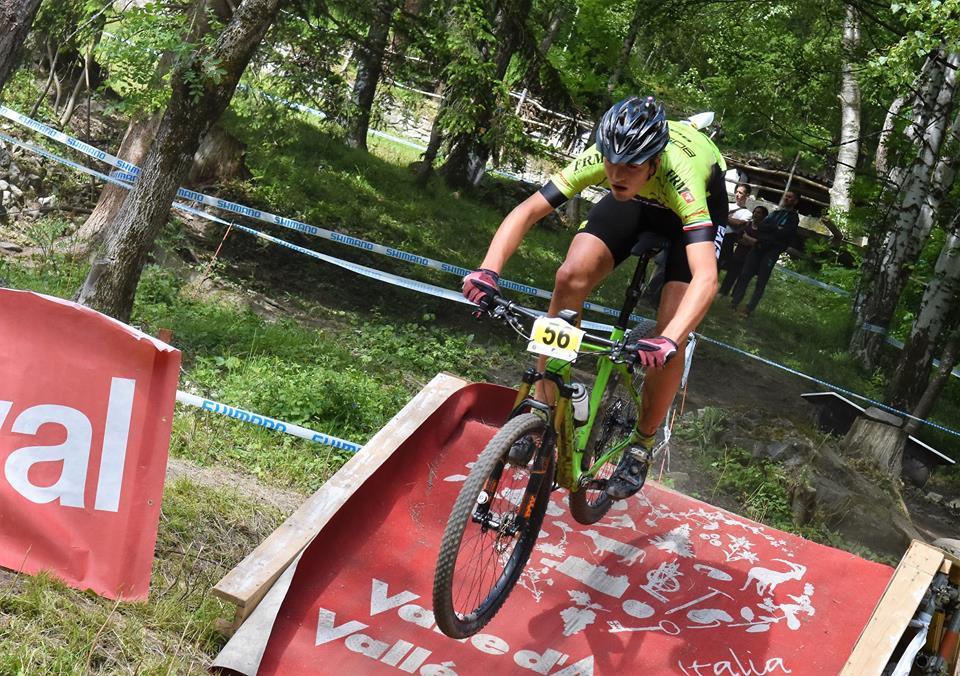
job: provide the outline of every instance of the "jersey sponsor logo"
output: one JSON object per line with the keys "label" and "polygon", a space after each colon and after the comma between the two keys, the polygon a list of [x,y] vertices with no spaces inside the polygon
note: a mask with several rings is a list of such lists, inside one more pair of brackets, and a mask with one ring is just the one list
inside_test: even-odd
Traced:
{"label": "jersey sponsor logo", "polygon": [[692,193],[688,190],[683,190],[680,194],[684,201],[689,204],[694,203],[695,199]]}
{"label": "jersey sponsor logo", "polygon": [[677,192],[682,194],[684,191],[688,191],[688,189],[679,175],[674,169],[669,169],[667,172],[665,177],[667,181]]}
{"label": "jersey sponsor logo", "polygon": [[671,133],[671,137],[668,142],[671,143],[681,150],[684,154],[691,158],[695,157],[695,153],[687,144],[676,138]]}
{"label": "jersey sponsor logo", "polygon": [[726,227],[718,227],[716,235],[714,240],[716,257],[719,259],[721,251],[723,240],[726,233]]}
{"label": "jersey sponsor logo", "polygon": [[578,172],[581,170],[601,163],[603,158],[599,153],[592,153],[589,155],[575,160],[573,168],[574,173]]}

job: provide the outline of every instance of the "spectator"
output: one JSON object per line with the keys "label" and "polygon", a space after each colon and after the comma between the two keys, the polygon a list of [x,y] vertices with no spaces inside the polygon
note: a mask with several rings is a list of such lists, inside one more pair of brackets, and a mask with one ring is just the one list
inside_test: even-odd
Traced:
{"label": "spectator", "polygon": [[751,219],[743,231],[739,235],[735,250],[729,257],[727,264],[727,272],[719,291],[719,295],[728,295],[741,272],[746,258],[755,245],[758,232],[757,226],[767,217],[769,211],[766,207],[758,205],[753,210]]}
{"label": "spectator", "polygon": [[757,279],[753,294],[746,308],[740,309],[740,315],[745,318],[750,316],[761,299],[773,268],[780,255],[788,248],[797,230],[799,223],[799,217],[796,210],[801,196],[793,190],[784,193],[782,208],[774,211],[758,225],[757,242],[753,249],[747,254],[741,271],[732,292],[732,306],[736,310],[746,293],[746,287],[755,275]]}
{"label": "spectator", "polygon": [[728,204],[728,213],[727,222],[724,227],[724,236],[718,260],[719,269],[725,269],[740,235],[750,222],[752,213],[746,208],[746,201],[750,194],[750,187],[745,183],[738,183],[735,189],[734,195],[735,201]]}

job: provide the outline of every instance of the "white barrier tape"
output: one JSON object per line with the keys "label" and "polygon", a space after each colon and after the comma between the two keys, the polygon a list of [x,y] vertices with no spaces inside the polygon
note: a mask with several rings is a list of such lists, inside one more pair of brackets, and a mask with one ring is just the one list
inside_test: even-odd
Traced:
{"label": "white barrier tape", "polygon": [[789,269],[778,264],[775,269],[784,274],[804,282],[844,296],[850,296],[850,292],[845,289],[829,284],[808,276]]}
{"label": "white barrier tape", "polygon": [[176,396],[178,402],[204,410],[280,433],[284,433],[335,448],[353,453],[360,451],[362,447],[354,442],[311,430],[294,424],[281,421],[244,410],[178,390]]}
{"label": "white barrier tape", "polygon": [[[472,270],[322,228],[236,203],[179,187],[176,195],[182,198],[242,215],[254,219],[364,250],[462,277],[468,275]],[[67,135],[0,104],[0,115],[119,169],[116,177],[133,182],[139,175],[140,169],[134,165]],[[500,287],[548,300],[553,297],[551,292],[501,278]],[[617,310],[586,301],[583,309],[612,316],[619,316]],[[630,319],[635,322],[644,321],[643,317],[633,314]]]}
{"label": "white barrier tape", "polygon": [[[227,200],[217,198],[180,187],[176,193],[179,197],[229,211],[258,220],[319,237],[350,246],[463,277],[469,274],[472,270],[336,232],[253,208]],[[78,140],[0,104],[0,115],[89,155],[121,170],[113,173],[117,178],[132,182],[139,176],[140,168],[121,159]],[[552,298],[552,292],[501,278],[500,287],[547,300]],[[619,316],[617,310],[587,301],[583,304],[584,310],[594,311],[611,316]],[[646,321],[644,317],[634,314],[630,318],[633,322]]]}
{"label": "white barrier tape", "polygon": [[[411,280],[339,259],[307,249],[253,229],[230,222],[184,204],[174,202],[173,207],[225,225],[230,226],[277,244],[375,279],[457,302],[469,304],[462,294],[426,283]],[[871,399],[760,356],[745,351],[701,334],[697,334],[700,338],[717,345],[842,393],[862,400],[891,413],[916,420],[921,423],[959,437],[959,432],[930,421],[919,418]],[[133,187],[126,183],[44,150],[0,133],[0,138],[114,184],[127,189]],[[591,322],[582,322],[581,326],[593,330],[610,331],[612,326]],[[953,376],[959,375],[954,369]]]}

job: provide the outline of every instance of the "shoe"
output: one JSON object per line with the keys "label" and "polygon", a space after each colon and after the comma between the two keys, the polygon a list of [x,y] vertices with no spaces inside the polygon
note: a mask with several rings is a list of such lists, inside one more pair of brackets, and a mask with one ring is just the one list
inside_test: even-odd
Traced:
{"label": "shoe", "polygon": [[515,467],[524,467],[529,463],[533,456],[536,446],[534,439],[530,436],[524,436],[513,444],[508,453],[507,459],[509,463]]}
{"label": "shoe", "polygon": [[746,308],[743,308],[738,310],[737,309],[737,313],[740,318],[744,319],[748,319],[751,315],[751,314],[750,310]]}
{"label": "shoe", "polygon": [[644,485],[650,463],[649,452],[656,438],[652,436],[642,440],[638,445],[628,448],[624,453],[619,463],[608,481],[605,491],[607,495],[616,500],[626,499],[638,492]]}

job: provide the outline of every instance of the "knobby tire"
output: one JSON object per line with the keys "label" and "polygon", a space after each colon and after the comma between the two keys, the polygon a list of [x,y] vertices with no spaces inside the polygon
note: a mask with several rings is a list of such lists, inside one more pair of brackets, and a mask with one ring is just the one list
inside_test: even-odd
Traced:
{"label": "knobby tire", "polygon": [[[542,418],[531,413],[524,413],[509,420],[488,443],[471,470],[454,504],[442,538],[434,580],[433,609],[437,624],[443,633],[454,638],[465,638],[476,633],[490,621],[503,605],[521,575],[538,537],[552,489],[555,467],[554,448],[541,448],[546,425]],[[500,565],[505,552],[497,553],[496,545],[502,542],[491,529],[484,530],[472,518],[478,497],[488,478],[495,472],[501,472],[501,482],[495,495],[490,498],[492,512],[498,499],[518,512],[520,508],[503,497],[503,477],[517,477],[517,473],[526,472],[526,480],[522,479],[524,491],[531,478],[528,469],[536,464],[536,456],[542,453],[549,453],[547,471],[538,493],[531,515],[523,529],[510,537],[515,541],[498,575],[490,581],[489,591],[481,590],[475,594],[475,600],[467,600],[467,609],[455,607],[463,597],[462,585],[476,563],[477,556],[484,556],[490,564]],[[534,460],[525,467],[517,469],[505,461],[514,442],[532,434],[537,440]],[[477,550],[478,534],[481,538],[490,540],[473,559],[461,557],[461,548]],[[487,573],[482,571],[478,582],[474,571],[474,581],[482,586]]]}

